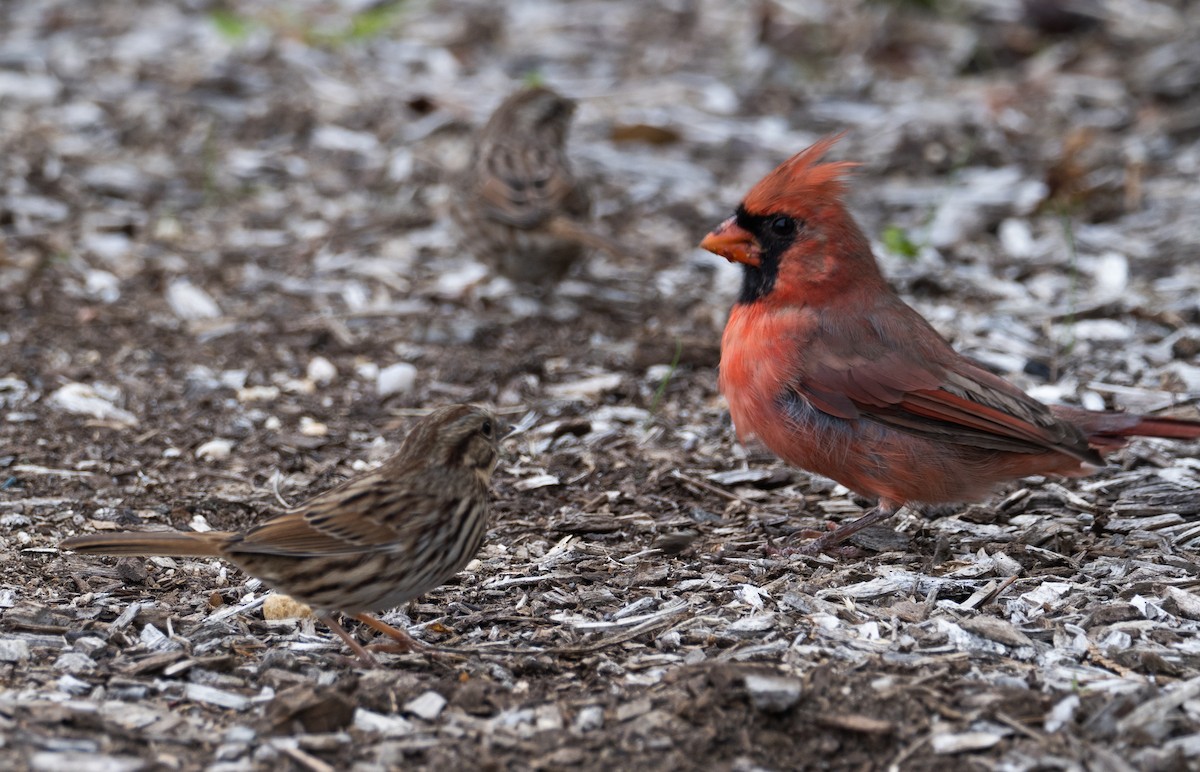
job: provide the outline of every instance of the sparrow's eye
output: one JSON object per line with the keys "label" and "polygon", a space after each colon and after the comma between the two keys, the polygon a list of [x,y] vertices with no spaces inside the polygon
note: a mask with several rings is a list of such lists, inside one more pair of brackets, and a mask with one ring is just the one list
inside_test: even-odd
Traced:
{"label": "sparrow's eye", "polygon": [[785,215],[780,215],[775,217],[770,221],[769,226],[770,230],[775,236],[784,237],[792,235],[797,230],[797,221],[794,219]]}
{"label": "sparrow's eye", "polygon": [[482,434],[486,437],[491,437],[493,433],[494,429],[492,422],[489,420],[485,420],[482,424],[480,428]]}

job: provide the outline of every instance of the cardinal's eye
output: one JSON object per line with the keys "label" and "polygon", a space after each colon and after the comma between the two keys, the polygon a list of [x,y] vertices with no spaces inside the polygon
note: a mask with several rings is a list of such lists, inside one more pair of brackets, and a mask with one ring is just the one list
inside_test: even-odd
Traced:
{"label": "cardinal's eye", "polygon": [[785,215],[780,215],[773,218],[769,224],[769,228],[774,235],[780,237],[784,237],[792,235],[797,230],[797,221],[794,219]]}

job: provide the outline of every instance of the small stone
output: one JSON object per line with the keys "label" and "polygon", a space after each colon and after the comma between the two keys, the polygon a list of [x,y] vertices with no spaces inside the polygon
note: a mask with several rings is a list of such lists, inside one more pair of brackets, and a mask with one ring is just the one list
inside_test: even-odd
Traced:
{"label": "small stone", "polygon": [[550,474],[539,474],[529,477],[523,478],[513,483],[513,487],[519,491],[527,491],[540,488],[559,485],[560,481],[557,476]]}
{"label": "small stone", "polygon": [[1193,392],[1200,391],[1200,366],[1195,365],[1180,361],[1173,361],[1163,368],[1163,382],[1170,388],[1181,391]]}
{"label": "small stone", "polygon": [[243,725],[233,725],[226,730],[224,734],[224,742],[231,743],[249,743],[255,740],[257,736],[256,730],[251,727]]}
{"label": "small stone", "polygon": [[353,728],[360,731],[388,736],[399,736],[411,734],[414,730],[414,725],[408,720],[398,716],[385,715],[359,707],[354,713]]}
{"label": "small stone", "polygon": [[175,278],[168,286],[166,293],[166,300],[172,311],[178,318],[188,321],[217,318],[222,315],[221,309],[208,293],[193,284],[185,278]]}
{"label": "small stone", "polygon": [[606,392],[616,388],[621,384],[622,376],[617,373],[609,373],[581,379],[574,381],[547,386],[545,390],[547,395],[555,399],[570,400],[586,400],[595,398]]}
{"label": "small stone", "polygon": [[178,649],[182,646],[179,643],[173,640],[152,624],[146,624],[142,628],[139,634],[139,640],[146,649],[156,652],[163,652]]}
{"label": "small stone", "polygon": [[112,232],[87,233],[80,238],[80,244],[84,250],[93,254],[110,264],[115,263],[128,254],[132,243],[129,237],[125,233]]}
{"label": "small stone", "polygon": [[737,634],[748,634],[765,632],[775,628],[777,620],[775,613],[767,612],[741,618],[726,626],[725,631]]}
{"label": "small stone", "polygon": [[144,559],[135,557],[127,557],[119,560],[116,567],[118,576],[127,584],[139,585],[145,583],[148,577],[148,573]]}
{"label": "small stone", "polygon": [[67,651],[58,656],[54,664],[55,669],[61,670],[70,673],[82,673],[89,672],[95,669],[96,663],[91,657],[86,654],[75,651]]}
{"label": "small stone", "polygon": [[604,710],[599,706],[593,706],[582,707],[577,715],[573,724],[573,730],[580,733],[601,729],[604,725]]}
{"label": "small stone", "polygon": [[5,377],[0,379],[0,407],[14,407],[23,402],[27,396],[29,391],[29,387],[25,382],[16,378]]}
{"label": "small stone", "polygon": [[59,691],[76,696],[86,694],[91,691],[92,687],[90,684],[75,677],[69,674],[60,677],[57,682],[57,686]]}
{"label": "small stone", "polygon": [[329,435],[329,429],[327,425],[308,416],[304,416],[300,418],[299,431],[301,435],[313,437],[324,437]]}
{"label": "small stone", "polygon": [[250,700],[241,695],[196,683],[188,683],[185,692],[186,697],[192,701],[210,704],[238,711],[246,709],[250,704]]}
{"label": "small stone", "polygon": [[1184,618],[1192,620],[1200,620],[1200,596],[1180,588],[1168,586],[1165,589],[1166,597],[1163,605],[1166,610]]}
{"label": "small stone", "polygon": [[120,278],[107,271],[95,269],[87,272],[85,279],[85,291],[88,297],[106,304],[115,303],[120,297]]}
{"label": "small stone", "polygon": [[202,461],[211,462],[223,461],[229,457],[234,443],[230,440],[221,438],[215,438],[204,443],[196,449],[195,454],[198,459]]}
{"label": "small stone", "polygon": [[145,760],[130,756],[114,756],[76,750],[64,751],[40,751],[29,757],[28,768],[33,772],[60,772],[65,769],[74,772],[136,772],[147,768],[148,764]]}
{"label": "small stone", "polygon": [[377,379],[379,375],[380,369],[376,363],[368,361],[357,361],[355,364],[355,372],[358,377],[365,381],[372,381]]}
{"label": "small stone", "polygon": [[306,377],[314,383],[322,386],[327,385],[333,381],[337,375],[337,369],[328,359],[318,356],[310,360],[306,369]]}
{"label": "small stone", "polygon": [[406,394],[412,391],[416,383],[417,371],[416,367],[408,363],[396,363],[380,370],[376,379],[378,395],[385,397],[397,394]]}
{"label": "small stone", "polygon": [[367,132],[357,131],[334,125],[325,125],[317,128],[313,133],[311,140],[313,146],[325,150],[361,154],[369,154],[377,150],[380,142],[376,136]]}
{"label": "small stone", "polygon": [[28,644],[25,640],[13,638],[7,639],[0,639],[0,662],[21,662],[29,659],[30,653]]}
{"label": "small stone", "polygon": [[757,709],[765,712],[776,713],[786,711],[799,701],[802,690],[802,681],[798,678],[775,674],[752,674],[745,675],[744,683],[752,705]]}
{"label": "small stone", "polygon": [[279,387],[273,386],[253,386],[238,389],[237,399],[241,402],[273,401],[279,398],[280,392]]}
{"label": "small stone", "polygon": [[1006,620],[988,616],[962,619],[960,626],[968,631],[984,638],[1010,647],[1033,646],[1034,642],[1011,623]]}
{"label": "small stone", "polygon": [[1073,720],[1076,713],[1081,703],[1080,696],[1072,694],[1061,700],[1048,712],[1044,721],[1044,730],[1049,733],[1056,733]]}
{"label": "small stone", "polygon": [[991,748],[1003,739],[1001,735],[991,732],[977,731],[975,732],[953,733],[944,733],[934,734],[930,740],[931,749],[936,753],[942,755],[981,750]]}
{"label": "small stone", "polygon": [[1001,222],[997,232],[1002,247],[1009,256],[1019,259],[1025,259],[1033,256],[1036,244],[1031,229],[1026,221],[1014,218],[1009,218]]}
{"label": "small stone", "polygon": [[249,374],[247,370],[241,369],[234,369],[222,371],[219,376],[219,381],[222,386],[239,391],[244,388]]}
{"label": "small stone", "polygon": [[49,396],[48,403],[73,414],[84,415],[100,420],[111,421],[129,426],[135,426],[138,422],[137,417],[131,413],[114,405],[107,399],[99,394],[94,387],[79,383],[68,383],[58,389]]}
{"label": "small stone", "polygon": [[446,271],[439,274],[434,291],[438,297],[454,299],[463,297],[469,289],[479,284],[488,275],[488,268],[476,262],[469,262],[455,269]]}
{"label": "small stone", "polygon": [[1075,321],[1069,328],[1076,338],[1084,340],[1108,342],[1124,342],[1133,338],[1134,332],[1132,326],[1115,319],[1086,319]]}
{"label": "small stone", "polygon": [[1088,266],[1095,282],[1095,293],[1102,298],[1113,298],[1118,297],[1127,291],[1129,280],[1129,261],[1124,255],[1114,252],[1107,252],[1092,260]]}
{"label": "small stone", "polygon": [[616,708],[615,713],[615,717],[618,722],[622,722],[630,720],[646,714],[654,707],[651,698],[642,698],[623,703]]}
{"label": "small stone", "polygon": [[404,705],[404,710],[426,721],[433,721],[439,716],[447,701],[444,697],[435,691],[429,690]]}

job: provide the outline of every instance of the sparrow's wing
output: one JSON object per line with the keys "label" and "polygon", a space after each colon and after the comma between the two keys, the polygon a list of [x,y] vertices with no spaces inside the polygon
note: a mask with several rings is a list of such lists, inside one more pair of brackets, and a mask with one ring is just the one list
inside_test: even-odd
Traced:
{"label": "sparrow's wing", "polygon": [[377,472],[352,479],[315,497],[297,508],[279,515],[250,530],[240,539],[230,541],[227,551],[232,554],[247,553],[304,557],[368,553],[393,546],[401,538],[396,519],[407,513],[418,513],[422,505],[428,508],[431,504],[421,491],[380,479]]}

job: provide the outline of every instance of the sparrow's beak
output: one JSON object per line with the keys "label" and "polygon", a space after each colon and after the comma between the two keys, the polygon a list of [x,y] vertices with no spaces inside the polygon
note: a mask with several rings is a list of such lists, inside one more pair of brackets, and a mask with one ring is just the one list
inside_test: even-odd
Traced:
{"label": "sparrow's beak", "polygon": [[760,265],[760,246],[753,235],[736,224],[736,217],[730,217],[711,232],[700,242],[700,247],[723,257],[733,262],[737,262],[756,267]]}

